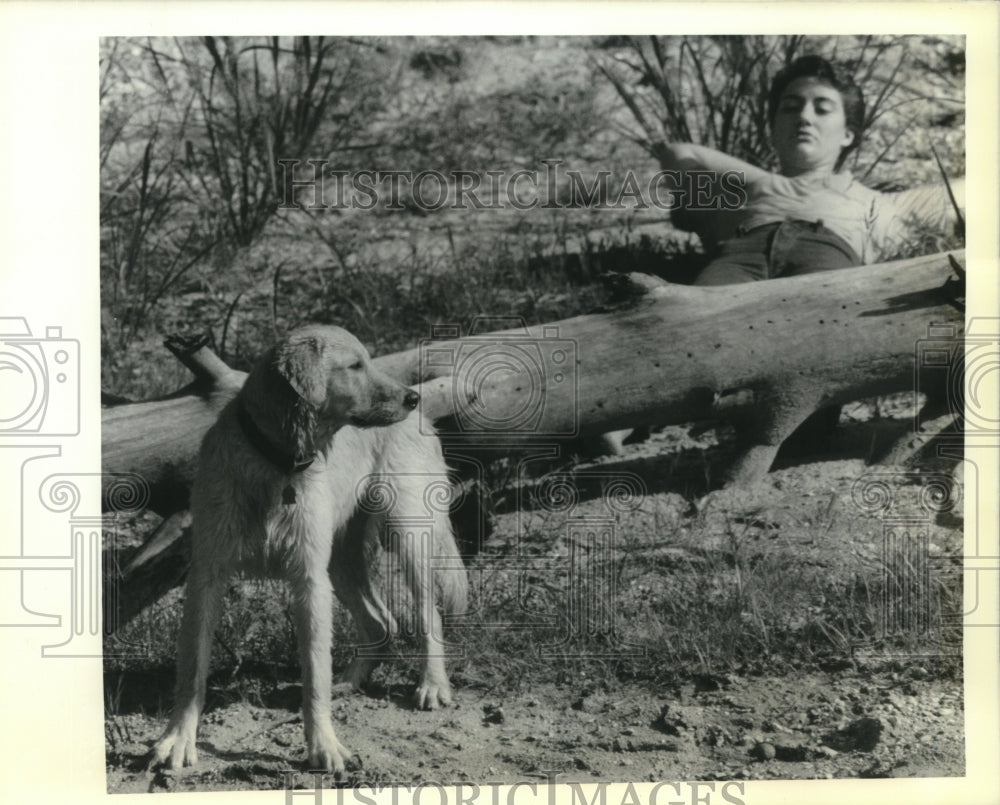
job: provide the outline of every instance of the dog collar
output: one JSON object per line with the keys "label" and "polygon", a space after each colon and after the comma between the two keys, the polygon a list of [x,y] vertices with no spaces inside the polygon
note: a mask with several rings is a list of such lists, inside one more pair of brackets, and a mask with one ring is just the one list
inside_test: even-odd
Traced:
{"label": "dog collar", "polygon": [[284,473],[298,473],[308,468],[315,461],[315,454],[305,459],[288,453],[273,444],[259,428],[241,401],[238,405],[237,417],[244,435],[254,448],[264,457]]}

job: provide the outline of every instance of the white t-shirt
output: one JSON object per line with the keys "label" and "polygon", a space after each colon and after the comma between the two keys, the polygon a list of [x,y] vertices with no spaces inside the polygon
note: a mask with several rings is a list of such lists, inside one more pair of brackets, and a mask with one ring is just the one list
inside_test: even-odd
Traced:
{"label": "white t-shirt", "polygon": [[736,236],[738,226],[747,230],[788,219],[819,221],[850,244],[865,264],[890,259],[924,230],[946,235],[952,212],[952,206],[945,185],[930,185],[896,193],[882,193],[866,187],[846,172],[820,177],[788,177],[758,170],[749,176],[745,185],[748,200],[740,209],[708,213],[695,219],[695,227],[710,252],[720,242]]}

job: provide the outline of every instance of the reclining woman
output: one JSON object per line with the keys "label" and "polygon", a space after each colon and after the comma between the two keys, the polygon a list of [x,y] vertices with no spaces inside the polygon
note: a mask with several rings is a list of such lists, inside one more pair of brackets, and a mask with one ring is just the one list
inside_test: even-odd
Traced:
{"label": "reclining woman", "polygon": [[[687,143],[660,144],[656,153],[663,168],[680,171],[736,172],[742,176],[746,199],[738,209],[701,211],[675,210],[673,224],[698,234],[712,260],[693,283],[702,286],[733,284],[856,266],[891,259],[906,247],[915,227],[946,236],[957,215],[944,183],[897,193],[881,193],[867,188],[842,168],[848,154],[860,144],[865,114],[862,94],[851,78],[820,56],[803,56],[775,76],[769,92],[768,107],[772,141],[781,173],[772,173],[715,150]],[[956,198],[962,200],[964,180],[950,183]]]}
{"label": "reclining woman", "polygon": [[[671,221],[680,228],[698,234],[711,260],[695,279],[695,286],[729,285],[857,266],[891,259],[909,247],[914,232],[947,235],[959,217],[944,182],[897,193],[881,193],[867,188],[842,168],[848,155],[859,146],[865,119],[863,95],[853,80],[821,56],[802,56],[776,75],[769,90],[768,108],[772,142],[781,170],[775,174],[714,149],[690,143],[658,143],[654,150],[662,168],[683,173],[696,170],[719,177],[734,172],[742,177],[745,199],[737,208],[704,210],[674,209]],[[839,420],[839,406],[815,412],[797,431],[796,440],[811,445],[828,437]],[[626,430],[604,434],[605,451],[618,452]],[[950,182],[957,204],[964,197],[964,179]]]}

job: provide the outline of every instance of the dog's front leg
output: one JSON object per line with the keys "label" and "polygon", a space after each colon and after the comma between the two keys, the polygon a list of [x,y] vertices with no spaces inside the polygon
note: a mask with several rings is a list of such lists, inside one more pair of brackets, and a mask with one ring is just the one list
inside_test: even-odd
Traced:
{"label": "dog's front leg", "polygon": [[207,679],[214,633],[221,609],[222,598],[227,588],[230,570],[206,567],[201,563],[193,563],[185,591],[182,623],[178,643],[177,675],[174,706],[167,728],[153,748],[153,765],[159,765],[168,762],[171,769],[197,763],[196,739],[199,717],[204,705]]}
{"label": "dog's front leg", "polygon": [[350,752],[336,739],[330,714],[332,677],[331,660],[333,589],[324,564],[304,569],[305,578],[295,584],[296,592],[294,604],[301,666],[303,675],[303,715],[310,767],[314,770],[332,770],[338,774],[343,773]]}

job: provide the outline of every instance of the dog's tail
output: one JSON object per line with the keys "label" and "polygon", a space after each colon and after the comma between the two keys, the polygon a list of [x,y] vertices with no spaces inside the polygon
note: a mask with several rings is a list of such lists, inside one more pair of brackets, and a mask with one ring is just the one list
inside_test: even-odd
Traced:
{"label": "dog's tail", "polygon": [[447,517],[444,517],[445,527],[439,530],[441,535],[436,544],[436,560],[437,568],[435,581],[439,589],[440,599],[443,612],[447,615],[459,615],[467,612],[468,598],[468,576]]}

